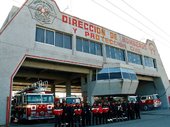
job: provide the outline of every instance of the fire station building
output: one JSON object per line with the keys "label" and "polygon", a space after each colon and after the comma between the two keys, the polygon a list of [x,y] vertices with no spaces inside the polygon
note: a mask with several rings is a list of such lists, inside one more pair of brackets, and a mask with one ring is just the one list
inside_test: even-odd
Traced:
{"label": "fire station building", "polygon": [[168,109],[169,105],[168,96],[170,96],[170,91],[168,91],[169,82],[158,51],[154,42],[150,40],[148,40],[144,43],[121,34],[103,27],[87,21],[64,13],[59,10],[57,3],[53,0],[26,0],[26,1],[21,8],[13,7],[10,12],[0,31],[0,113],[0,125],[4,125],[9,123],[10,119],[12,91],[17,91],[39,80],[48,80],[49,84],[49,89],[53,92],[65,92],[68,97],[73,93],[82,93],[82,96],[92,103],[93,103],[95,96],[125,94],[132,94],[143,95],[156,93],[160,95],[163,105],[161,106]]}

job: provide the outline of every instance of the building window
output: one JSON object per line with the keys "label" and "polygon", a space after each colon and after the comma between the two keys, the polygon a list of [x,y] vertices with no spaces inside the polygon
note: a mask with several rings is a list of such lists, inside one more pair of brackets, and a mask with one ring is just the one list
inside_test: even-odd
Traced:
{"label": "building window", "polygon": [[98,43],[96,43],[96,49],[97,47],[96,55],[98,55],[102,56],[102,45]]}
{"label": "building window", "polygon": [[122,72],[122,75],[123,79],[130,79],[131,78],[129,73],[125,72]]}
{"label": "building window", "polygon": [[111,58],[115,59],[115,51],[113,47],[110,47],[110,50]]}
{"label": "building window", "polygon": [[116,48],[115,49],[115,59],[116,59],[120,60],[125,61],[125,55],[124,50]]}
{"label": "building window", "polygon": [[95,55],[96,53],[96,47],[95,42],[90,42],[90,53]]}
{"label": "building window", "polygon": [[38,42],[47,43],[45,44],[56,45],[54,46],[70,49],[72,49],[72,37],[71,35],[60,32],[54,30],[50,30],[45,28],[36,27],[36,35],[35,40]]}
{"label": "building window", "polygon": [[106,45],[106,54],[107,58],[117,59],[118,60],[125,61],[125,51],[121,49]]}
{"label": "building window", "polygon": [[106,44],[106,56],[107,58],[111,58],[110,50],[110,46],[107,46]]}
{"label": "building window", "polygon": [[69,35],[64,34],[64,38],[63,36],[64,40],[64,48],[71,49],[72,49],[72,37]]}
{"label": "building window", "polygon": [[54,45],[54,32],[52,31],[46,30],[46,43],[49,44]]}
{"label": "building window", "polygon": [[78,37],[76,39],[76,50],[79,51],[92,54],[95,55],[103,56],[102,55],[102,45],[100,43],[92,41]]}
{"label": "building window", "polygon": [[109,77],[109,72],[108,68],[104,68],[100,70],[97,75],[97,80],[102,80],[109,79],[110,75]]}
{"label": "building window", "polygon": [[110,78],[111,79],[121,79],[122,78],[121,73],[121,72],[120,68],[109,68]]}
{"label": "building window", "polygon": [[62,47],[63,47],[63,34],[58,32],[56,32],[55,35],[55,46]]}
{"label": "building window", "polygon": [[97,80],[101,80],[116,79],[126,79],[133,80],[137,80],[137,78],[136,74],[133,70],[124,68],[104,68],[100,70],[98,70],[97,76]]}
{"label": "building window", "polygon": [[89,41],[87,40],[83,40],[83,52],[88,53],[89,53]]}
{"label": "building window", "polygon": [[137,80],[137,78],[136,74],[132,73],[128,73],[130,74],[130,79],[133,80]]}
{"label": "building window", "polygon": [[70,49],[72,49],[72,36],[64,33],[56,32],[56,36],[54,37],[56,37],[55,41],[55,45],[59,47]]}
{"label": "building window", "polygon": [[130,52],[126,53],[128,54],[128,62],[142,65],[142,62],[141,55],[134,53]]}
{"label": "building window", "polygon": [[76,49],[77,51],[81,51],[82,53],[82,39],[78,38],[76,40]]}
{"label": "building window", "polygon": [[156,60],[150,57],[144,56],[144,65],[150,67],[156,68],[156,62],[155,64]]}
{"label": "building window", "polygon": [[39,42],[43,42],[44,44],[45,31],[44,29],[40,28],[37,27],[36,30],[36,41]]}

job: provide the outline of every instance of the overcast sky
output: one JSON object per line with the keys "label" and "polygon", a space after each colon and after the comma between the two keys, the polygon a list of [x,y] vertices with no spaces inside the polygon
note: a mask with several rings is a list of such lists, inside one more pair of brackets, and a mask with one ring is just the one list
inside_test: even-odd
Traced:
{"label": "overcast sky", "polygon": [[[154,40],[158,49],[160,55],[169,78],[170,80],[170,61],[168,56],[170,55],[170,6],[170,0],[56,0],[57,3],[61,11],[65,11],[64,12],[80,18],[94,23],[110,29],[125,35],[143,42],[147,39]],[[25,0],[0,0],[0,27],[1,27],[12,6],[12,5],[19,6],[23,4]]]}

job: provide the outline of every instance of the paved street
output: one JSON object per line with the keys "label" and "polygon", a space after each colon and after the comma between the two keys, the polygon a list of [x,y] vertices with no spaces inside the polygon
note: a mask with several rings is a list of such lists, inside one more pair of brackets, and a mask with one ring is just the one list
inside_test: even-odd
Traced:
{"label": "paved street", "polygon": [[[142,112],[142,119],[136,120],[127,121],[121,122],[112,123],[103,125],[91,126],[92,127],[162,127],[160,126],[165,127],[169,127],[170,125],[170,110],[156,110],[154,111]],[[30,125],[12,125],[9,127],[54,127],[54,124],[32,124]]]}
{"label": "paved street", "polygon": [[169,127],[170,125],[170,110],[165,110],[161,111],[157,111],[143,112],[142,115],[142,119],[140,120],[135,120],[123,122],[116,123],[105,125],[101,125],[97,127],[114,127],[112,126],[117,127],[162,127],[160,126],[165,127]]}

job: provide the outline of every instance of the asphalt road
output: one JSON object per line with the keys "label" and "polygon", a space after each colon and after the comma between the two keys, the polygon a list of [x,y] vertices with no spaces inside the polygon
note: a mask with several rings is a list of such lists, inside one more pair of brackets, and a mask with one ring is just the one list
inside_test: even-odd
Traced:
{"label": "asphalt road", "polygon": [[[121,122],[117,122],[113,123],[105,124],[94,126],[89,126],[92,127],[170,127],[170,110],[155,110],[153,111],[142,112],[141,115],[141,119],[135,120],[125,121]],[[34,124],[24,125],[20,125],[16,124],[14,125],[10,125],[10,127],[54,127],[54,124],[50,123],[46,123],[42,124],[41,122],[41,124],[33,123]]]}
{"label": "asphalt road", "polygon": [[154,112],[142,113],[142,119],[138,120],[127,121],[125,122],[120,122],[111,124],[96,126],[99,127],[170,127],[170,110],[168,111],[165,113],[158,112],[160,113]]}

